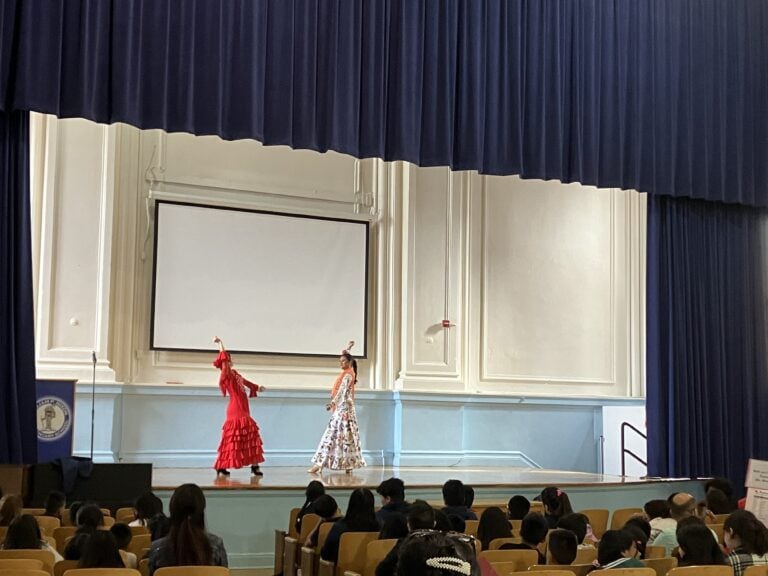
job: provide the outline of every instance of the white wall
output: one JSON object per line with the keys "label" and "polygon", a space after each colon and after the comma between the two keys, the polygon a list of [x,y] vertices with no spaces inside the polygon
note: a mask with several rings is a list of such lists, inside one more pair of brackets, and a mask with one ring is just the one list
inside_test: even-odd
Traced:
{"label": "white wall", "polygon": [[[370,358],[361,364],[361,388],[466,394],[478,392],[519,398],[539,396],[627,398],[643,396],[645,199],[636,193],[506,177],[494,177],[371,160],[359,162],[345,156],[262,146],[252,141],[224,142],[214,137],[197,137],[36,116],[33,122],[33,183],[38,375],[45,378],[68,377],[91,381],[90,350],[98,352],[97,379],[100,383],[209,388],[217,383],[209,354],[153,352],[148,349],[152,243],[151,200],[160,197],[327,215],[371,214]],[[338,368],[334,360],[247,356],[236,359],[242,371],[269,388],[327,390]],[[446,318],[454,325],[446,330],[440,323]]]}

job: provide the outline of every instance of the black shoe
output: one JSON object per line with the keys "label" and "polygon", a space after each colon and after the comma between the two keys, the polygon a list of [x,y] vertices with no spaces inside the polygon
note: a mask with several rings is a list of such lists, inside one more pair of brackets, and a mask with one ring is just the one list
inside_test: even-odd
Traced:
{"label": "black shoe", "polygon": [[263,473],[260,469],[258,465],[252,465],[251,468],[251,473],[256,476],[261,476],[265,475]]}
{"label": "black shoe", "polygon": [[230,476],[230,472],[226,469],[216,469],[217,474],[225,476]]}

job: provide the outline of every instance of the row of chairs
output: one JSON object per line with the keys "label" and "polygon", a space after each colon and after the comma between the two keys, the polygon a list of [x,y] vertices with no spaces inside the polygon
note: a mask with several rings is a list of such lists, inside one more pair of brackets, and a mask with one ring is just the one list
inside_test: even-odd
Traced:
{"label": "row of chairs", "polygon": [[[0,558],[0,576],[50,576],[50,572],[46,568],[42,561],[30,558],[20,559],[14,559]],[[229,576],[229,568],[221,566],[174,566],[165,568],[159,568],[154,572],[159,576]],[[140,576],[139,571],[128,568],[77,568],[77,563],[73,561],[65,561],[67,569],[61,572],[61,576],[65,575],[70,576]]]}

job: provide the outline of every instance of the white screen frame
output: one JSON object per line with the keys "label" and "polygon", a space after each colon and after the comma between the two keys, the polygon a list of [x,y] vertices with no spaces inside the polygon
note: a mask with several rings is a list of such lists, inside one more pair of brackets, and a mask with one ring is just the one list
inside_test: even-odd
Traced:
{"label": "white screen frame", "polygon": [[168,351],[208,351],[217,349],[211,337],[218,334],[231,352],[275,355],[336,357],[349,340],[355,340],[354,354],[365,359],[367,355],[369,268],[369,221],[184,202],[156,200],[155,209],[151,310],[150,349]]}

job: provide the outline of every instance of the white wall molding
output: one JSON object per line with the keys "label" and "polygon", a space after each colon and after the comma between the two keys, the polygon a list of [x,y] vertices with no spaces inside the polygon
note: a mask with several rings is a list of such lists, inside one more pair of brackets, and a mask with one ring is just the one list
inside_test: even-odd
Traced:
{"label": "white wall molding", "polygon": [[[114,381],[115,377],[108,358],[110,319],[112,231],[116,128],[78,120],[58,120],[48,116],[43,125],[45,144],[41,170],[44,174],[39,265],[36,341],[38,376],[42,378],[91,378],[91,351],[97,355],[97,379]],[[89,180],[81,182],[79,171],[85,168],[91,170]],[[79,206],[83,195],[88,196],[86,207]],[[80,290],[71,290],[76,282]],[[84,192],[80,188],[81,184],[88,188]]]}

